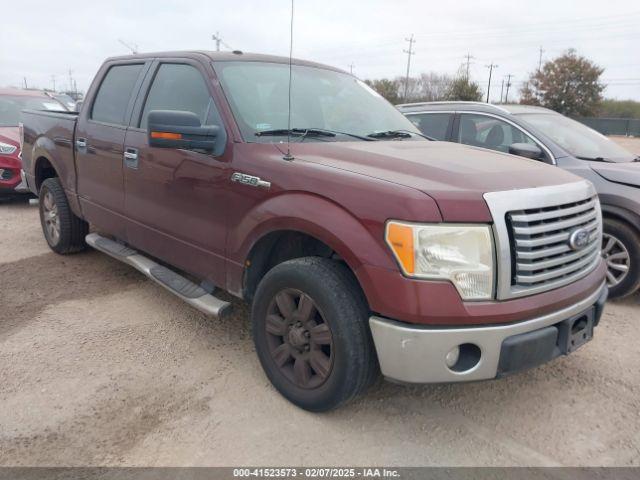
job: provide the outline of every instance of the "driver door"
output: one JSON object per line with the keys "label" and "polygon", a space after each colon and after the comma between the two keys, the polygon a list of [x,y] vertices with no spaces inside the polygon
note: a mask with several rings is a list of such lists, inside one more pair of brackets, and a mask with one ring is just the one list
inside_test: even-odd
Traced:
{"label": "driver door", "polygon": [[[205,70],[199,63],[187,59],[163,60],[152,67],[151,79],[144,88],[138,104],[124,143],[125,212],[128,219],[127,232],[129,243],[150,254],[216,285],[224,285],[224,252],[226,236],[226,184],[230,176],[227,158],[224,154],[226,139],[224,127],[211,93]],[[219,125],[221,130],[217,151],[212,152],[150,147],[147,138],[147,115],[153,110],[173,110],[194,112],[204,125]]]}

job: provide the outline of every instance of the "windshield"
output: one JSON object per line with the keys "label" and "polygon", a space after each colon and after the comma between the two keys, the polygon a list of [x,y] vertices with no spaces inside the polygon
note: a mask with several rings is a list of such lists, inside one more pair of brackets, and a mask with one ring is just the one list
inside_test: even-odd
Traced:
{"label": "windshield", "polygon": [[608,138],[578,122],[558,114],[552,113],[545,114],[532,113],[528,114],[519,114],[518,117],[523,119],[545,134],[574,156],[586,159],[598,159],[619,162],[629,162],[634,160],[634,155],[616,144]]}
{"label": "windshield", "polygon": [[[365,137],[373,133],[403,130],[419,134],[414,125],[377,93],[361,81],[350,75],[321,68],[294,65],[292,69],[291,114],[291,129],[321,129],[337,133],[334,137],[316,135],[295,137],[291,141],[353,141],[356,136]],[[288,126],[289,65],[263,62],[216,62],[214,66],[243,136],[247,142],[281,142]],[[280,129],[285,130],[281,135],[260,135],[255,133]],[[390,135],[383,139],[397,139],[401,137]],[[411,138],[423,139],[417,136],[405,135]]]}
{"label": "windshield", "polygon": [[28,96],[3,96],[0,96],[0,127],[4,127],[19,126],[21,115],[21,111],[25,109],[48,110],[55,110],[60,111],[65,110],[65,107],[57,101],[53,99]]}

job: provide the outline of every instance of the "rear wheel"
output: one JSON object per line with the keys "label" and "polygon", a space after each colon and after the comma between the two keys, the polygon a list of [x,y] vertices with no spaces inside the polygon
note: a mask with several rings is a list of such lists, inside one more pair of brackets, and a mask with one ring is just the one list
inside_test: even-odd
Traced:
{"label": "rear wheel", "polygon": [[42,184],[39,196],[40,219],[45,239],[52,250],[60,254],[66,254],[80,251],[86,248],[84,239],[88,232],[88,224],[74,214],[70,207],[64,190],[58,178],[48,178]]}
{"label": "rear wheel", "polygon": [[638,234],[628,224],[609,218],[605,218],[603,236],[602,255],[607,264],[607,284],[609,288],[609,296],[613,298],[626,296],[636,291],[640,285],[640,248]]}
{"label": "rear wheel", "polygon": [[365,389],[377,377],[378,365],[368,324],[369,312],[359,287],[346,267],[337,262],[322,258],[309,257],[285,262],[270,270],[257,288],[252,309],[253,336],[259,358],[267,376],[282,395],[299,407],[312,411],[324,411],[332,409],[349,400]]}

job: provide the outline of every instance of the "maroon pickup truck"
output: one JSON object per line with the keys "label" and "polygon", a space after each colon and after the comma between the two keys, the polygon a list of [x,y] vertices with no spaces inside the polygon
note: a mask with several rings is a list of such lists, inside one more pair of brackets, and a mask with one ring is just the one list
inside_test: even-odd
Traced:
{"label": "maroon pickup truck", "polygon": [[268,378],[285,397],[302,408],[318,412],[333,408],[359,394],[381,374],[391,380],[407,383],[455,382],[498,378],[570,353],[591,339],[606,300],[605,266],[600,257],[601,211],[593,185],[566,172],[531,161],[471,147],[426,140],[402,114],[359,80],[337,69],[294,59],[291,69],[287,58],[240,53],[174,52],[111,58],[99,70],[79,114],[26,111],[24,117],[23,166],[28,187],[39,196],[43,231],[50,248],[61,254],[79,251],[88,245],[131,265],[199,310],[217,316],[228,314],[231,305],[217,296],[219,289],[252,303],[251,320],[256,351]]}

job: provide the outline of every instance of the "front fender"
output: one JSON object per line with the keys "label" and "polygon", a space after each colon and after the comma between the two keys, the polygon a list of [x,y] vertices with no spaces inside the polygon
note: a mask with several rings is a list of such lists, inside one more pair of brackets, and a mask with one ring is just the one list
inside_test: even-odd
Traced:
{"label": "front fender", "polygon": [[394,261],[384,245],[384,223],[372,224],[366,226],[348,211],[328,199],[312,194],[297,192],[278,195],[260,204],[246,214],[235,230],[229,234],[227,249],[231,260],[240,264],[244,263],[252,248],[260,238],[272,232],[286,230],[304,233],[324,242],[343,258],[348,265],[354,270],[363,263],[384,268],[395,268]]}

